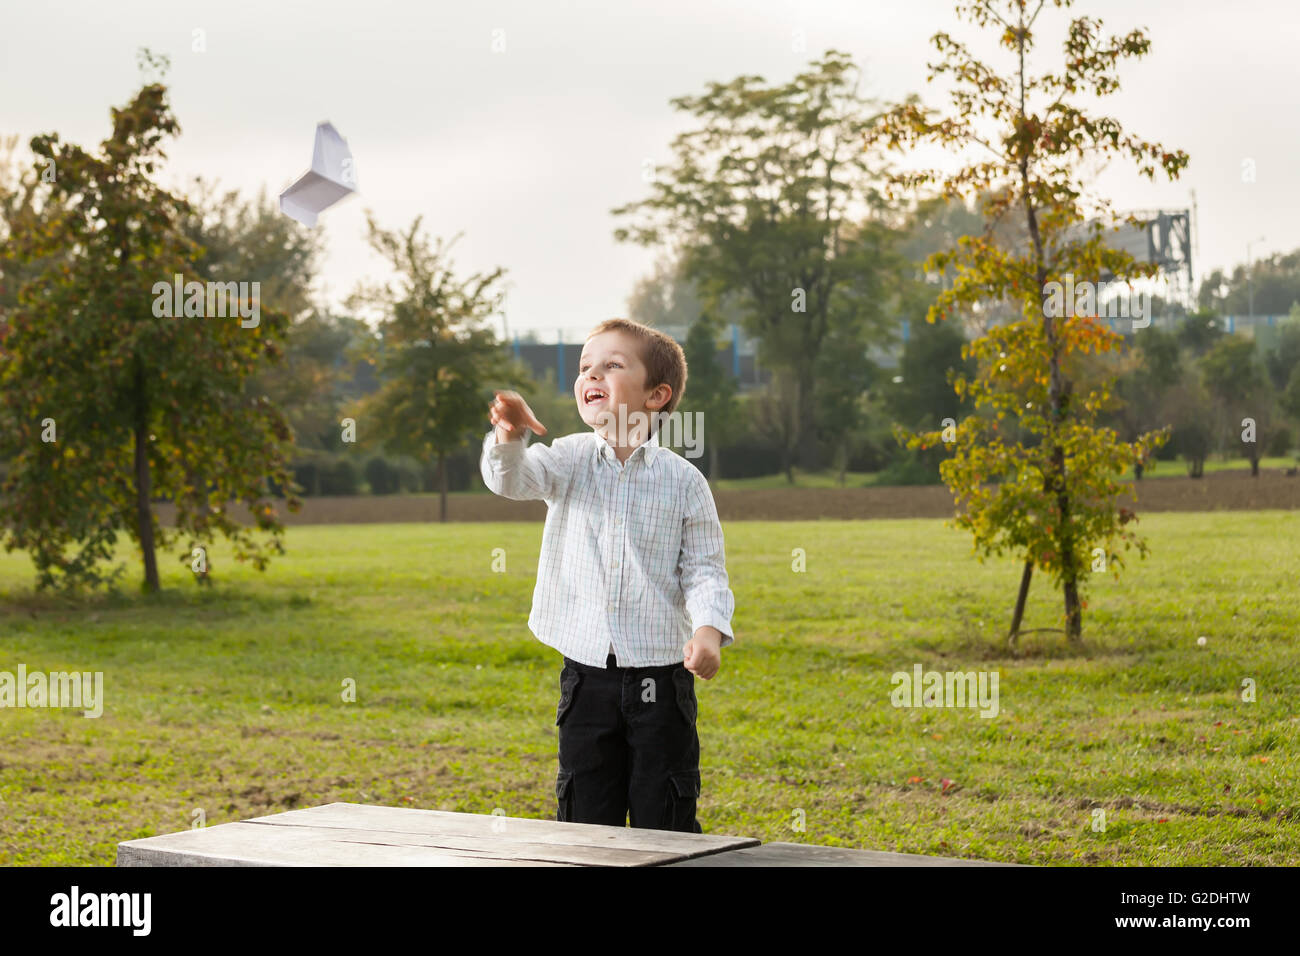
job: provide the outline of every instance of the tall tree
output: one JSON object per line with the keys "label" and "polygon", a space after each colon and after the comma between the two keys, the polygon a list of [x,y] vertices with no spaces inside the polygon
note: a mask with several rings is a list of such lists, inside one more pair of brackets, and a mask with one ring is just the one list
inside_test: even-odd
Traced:
{"label": "tall tree", "polygon": [[870,282],[879,266],[874,233],[844,228],[867,210],[882,214],[875,182],[879,174],[858,145],[873,120],[874,107],[858,95],[858,71],[847,54],[830,51],[788,83],[768,87],[760,76],[745,75],[726,83],[711,83],[704,95],[673,98],[672,105],[698,119],[698,127],[674,138],[675,163],[657,168],[650,198],[613,209],[615,216],[637,216],[636,224],[615,230],[617,240],[691,249],[690,275],[699,281],[704,298],[738,293],[746,310],[746,331],[758,340],[761,363],[786,382],[773,392],[787,395],[796,405],[791,421],[772,431],[781,440],[785,471],[795,453],[802,468],[817,469],[817,361],[832,326],[832,303],[846,290]]}
{"label": "tall tree", "polygon": [[[211,317],[211,298],[186,294],[183,312],[160,306],[159,284],[171,291],[174,275],[202,282],[194,266],[200,253],[180,232],[188,205],[153,182],[166,139],[180,131],[161,83],[148,83],[123,109],[112,109],[113,131],[95,155],[50,133],[32,138],[31,152],[54,169],[47,202],[28,206],[10,223],[11,239],[4,249],[6,275],[12,261],[42,264],[38,275],[23,282],[6,319],[8,331],[0,361],[0,414],[10,425],[0,431],[0,447],[13,457],[3,490],[6,546],[31,551],[41,586],[105,581],[97,566],[111,557],[117,533],[126,531],[141,547],[146,591],[159,590],[156,550],[180,535],[205,543],[219,533],[234,542],[237,558],[265,567],[269,553],[282,551],[281,526],[268,499],[267,478],[288,486],[285,457],[290,434],[282,416],[246,384],[263,363],[278,356],[287,319],[266,308],[255,327],[246,327],[241,316]],[[176,502],[176,532],[160,527],[151,503],[164,496]],[[225,507],[233,499],[247,506],[266,541],[230,518]]]}
{"label": "tall tree", "polygon": [[[948,436],[953,453],[941,470],[958,501],[957,525],[971,531],[982,556],[1011,549],[1025,562],[1009,637],[1018,635],[1033,568],[1047,569],[1062,588],[1067,639],[1082,641],[1082,590],[1098,544],[1105,567],[1117,573],[1122,560],[1114,548],[1119,538],[1145,552],[1145,542],[1123,528],[1133,513],[1115,504],[1121,487],[1112,476],[1144,458],[1167,436],[1152,432],[1129,444],[1094,423],[1097,413],[1110,400],[1105,387],[1076,389],[1074,380],[1086,355],[1113,350],[1121,338],[1103,325],[1084,301],[1059,310],[1063,282],[1096,284],[1104,276],[1126,279],[1151,275],[1154,270],[1105,245],[1105,227],[1115,219],[1104,199],[1086,196],[1083,161],[1117,155],[1130,157],[1149,179],[1160,169],[1174,179],[1187,164],[1187,156],[1126,134],[1114,117],[1089,115],[1071,101],[1082,91],[1103,97],[1119,89],[1117,66],[1122,59],[1145,56],[1151,44],[1143,30],[1106,38],[1099,20],[1084,16],[1070,19],[1058,71],[1031,75],[1027,63],[1034,46],[1033,26],[1048,0],[958,0],[956,15],[994,33],[1012,60],[1003,74],[944,31],[932,37],[941,59],[930,65],[930,79],[950,81],[951,113],[940,117],[913,100],[895,107],[868,146],[884,140],[897,147],[934,143],[956,154],[963,165],[953,173],[924,168],[895,178],[899,187],[917,191],[939,187],[947,197],[987,194],[982,211],[992,226],[1007,219],[1021,223],[1027,242],[1001,242],[992,227],[981,236],[961,238],[956,248],[931,257],[930,268],[954,267],[955,279],[930,308],[931,321],[990,302],[1013,301],[1022,318],[992,330],[968,347],[980,366],[975,380],[957,379],[958,394],[971,394],[979,411],[947,436],[934,432],[909,438],[916,447],[934,446]],[[1008,442],[999,423],[1010,418],[1022,435]],[[1069,7],[1072,0],[1054,0],[1055,7]]]}
{"label": "tall tree", "polygon": [[405,232],[383,230],[368,212],[366,238],[394,271],[388,282],[362,284],[350,298],[349,307],[376,307],[379,311],[376,363],[382,383],[379,391],[364,400],[357,428],[366,430],[389,451],[424,461],[436,458],[440,496],[440,520],[446,521],[447,497],[446,455],[464,447],[484,419],[492,388],[515,381],[519,366],[509,361],[489,319],[501,308],[504,292],[497,286],[505,273],[501,268],[460,278],[455,275],[449,254],[459,235],[447,243],[438,238],[433,246],[420,230],[419,216]]}

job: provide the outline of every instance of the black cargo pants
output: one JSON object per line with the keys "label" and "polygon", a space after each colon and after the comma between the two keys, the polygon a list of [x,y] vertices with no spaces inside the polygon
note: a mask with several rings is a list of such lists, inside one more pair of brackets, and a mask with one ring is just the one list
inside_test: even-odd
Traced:
{"label": "black cargo pants", "polygon": [[693,674],[681,663],[663,666],[619,668],[612,653],[605,669],[588,666],[565,657],[560,679],[560,697],[556,718],[559,740],[559,770],[557,778],[558,821],[702,833],[695,812],[700,789],[699,744],[696,728],[697,703]]}

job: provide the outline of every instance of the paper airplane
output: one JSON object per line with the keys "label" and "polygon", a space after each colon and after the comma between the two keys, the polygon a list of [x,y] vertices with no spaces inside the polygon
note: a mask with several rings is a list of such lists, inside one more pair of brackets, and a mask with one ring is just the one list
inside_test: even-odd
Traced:
{"label": "paper airplane", "polygon": [[281,212],[306,226],[314,227],[321,212],[356,191],[356,177],[352,156],[346,142],[329,122],[322,122],[317,125],[311,169],[279,195]]}

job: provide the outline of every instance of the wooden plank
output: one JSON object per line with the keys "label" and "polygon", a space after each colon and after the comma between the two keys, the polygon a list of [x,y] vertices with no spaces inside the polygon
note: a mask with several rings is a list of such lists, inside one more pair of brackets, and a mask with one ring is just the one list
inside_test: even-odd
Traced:
{"label": "wooden plank", "polygon": [[731,867],[851,866],[860,867],[904,867],[927,866],[959,867],[982,866],[1020,866],[1016,864],[954,858],[949,858],[801,844],[774,842],[751,848],[743,848],[667,864],[672,866]]}
{"label": "wooden plank", "polygon": [[123,842],[118,845],[116,866],[209,867],[244,866],[561,866],[566,864],[530,860],[522,861],[504,860],[487,855],[417,846],[382,845],[365,842],[347,831],[298,828],[275,828],[243,822],[235,822],[206,828]]}
{"label": "wooden plank", "polygon": [[349,829],[369,829],[452,838],[466,837],[489,842],[507,840],[572,847],[599,847],[648,852],[685,858],[749,846],[757,847],[761,841],[751,837],[690,833],[587,824],[563,823],[547,820],[344,803],[335,803],[251,819],[247,821],[279,826],[339,827]]}
{"label": "wooden plank", "polygon": [[463,813],[338,803],[118,844],[118,866],[316,865],[321,866],[425,865],[442,866],[558,865],[631,866],[658,865],[758,844],[754,838],[646,830]]}

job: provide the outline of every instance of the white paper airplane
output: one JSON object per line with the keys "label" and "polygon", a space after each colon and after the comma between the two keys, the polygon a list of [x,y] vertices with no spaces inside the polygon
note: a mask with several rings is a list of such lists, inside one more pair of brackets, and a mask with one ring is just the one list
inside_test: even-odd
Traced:
{"label": "white paper airplane", "polygon": [[306,226],[314,227],[321,212],[356,191],[357,184],[352,156],[346,142],[329,122],[322,122],[317,125],[311,169],[279,195],[281,212]]}

